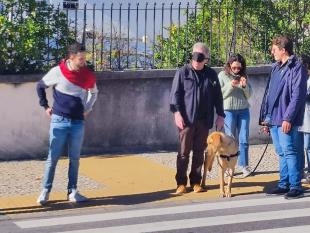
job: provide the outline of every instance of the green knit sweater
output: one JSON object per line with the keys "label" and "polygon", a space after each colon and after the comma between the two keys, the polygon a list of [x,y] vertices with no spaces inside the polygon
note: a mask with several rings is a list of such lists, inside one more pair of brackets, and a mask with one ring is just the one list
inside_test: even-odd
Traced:
{"label": "green knit sweater", "polygon": [[231,84],[232,79],[233,81],[233,76],[229,74],[227,74],[223,71],[221,71],[218,76],[223,96],[224,102],[224,110],[239,110],[246,109],[250,107],[248,100],[250,97],[252,93],[252,89],[249,82],[247,82],[247,84],[245,88],[244,88],[240,85],[234,88]]}

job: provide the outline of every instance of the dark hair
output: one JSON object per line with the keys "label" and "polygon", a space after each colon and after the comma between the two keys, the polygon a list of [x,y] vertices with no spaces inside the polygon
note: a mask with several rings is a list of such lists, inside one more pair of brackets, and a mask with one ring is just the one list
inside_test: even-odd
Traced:
{"label": "dark hair", "polygon": [[301,63],[305,66],[307,70],[310,70],[310,56],[304,54],[302,55],[301,56],[301,60],[300,58]]}
{"label": "dark hair", "polygon": [[272,41],[272,45],[275,45],[282,49],[285,49],[290,57],[293,53],[293,43],[291,39],[287,36],[279,35],[280,36],[276,36]]}
{"label": "dark hair", "polygon": [[84,52],[86,51],[85,46],[80,43],[76,42],[75,42],[71,44],[67,47],[67,55],[68,57],[73,54],[76,54],[80,52]]}
{"label": "dark hair", "polygon": [[241,63],[241,71],[240,69],[239,74],[243,76],[244,75],[246,75],[246,62],[242,55],[238,54],[232,54],[229,58],[225,65],[224,66],[224,70],[226,74],[229,74],[231,71],[231,65],[233,62],[237,62]]}

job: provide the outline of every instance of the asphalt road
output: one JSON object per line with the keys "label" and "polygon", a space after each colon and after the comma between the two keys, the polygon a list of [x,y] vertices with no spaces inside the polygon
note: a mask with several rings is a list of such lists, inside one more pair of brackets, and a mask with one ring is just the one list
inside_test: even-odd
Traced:
{"label": "asphalt road", "polygon": [[54,214],[47,213],[43,214],[23,214],[11,219],[7,217],[0,219],[0,232],[5,233],[35,233],[39,232],[50,233],[102,233],[106,232],[111,233],[117,233],[161,232],[196,233],[201,232],[205,233],[212,232],[222,233],[237,232],[265,233],[270,232],[310,232],[310,193],[306,193],[304,198],[293,200],[286,200],[282,197],[267,197],[263,194],[248,195],[227,199],[218,199],[210,201],[192,201],[171,203],[151,204],[144,204],[125,206],[120,206],[116,208],[108,208],[101,207],[89,209],[74,209]]}

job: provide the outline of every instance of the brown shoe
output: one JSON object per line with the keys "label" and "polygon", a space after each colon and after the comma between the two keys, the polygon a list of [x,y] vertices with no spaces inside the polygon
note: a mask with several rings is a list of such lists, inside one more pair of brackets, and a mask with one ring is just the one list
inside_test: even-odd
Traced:
{"label": "brown shoe", "polygon": [[183,194],[187,192],[185,185],[178,185],[178,186],[175,193],[178,194]]}
{"label": "brown shoe", "polygon": [[206,190],[198,184],[193,184],[195,185],[192,185],[193,192],[196,193],[203,192]]}

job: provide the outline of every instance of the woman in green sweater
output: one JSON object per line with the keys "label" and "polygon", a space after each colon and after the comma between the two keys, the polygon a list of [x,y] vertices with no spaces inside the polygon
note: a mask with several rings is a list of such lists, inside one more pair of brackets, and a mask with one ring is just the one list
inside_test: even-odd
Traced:
{"label": "woman in green sweater", "polygon": [[248,100],[252,93],[252,89],[249,82],[246,73],[246,63],[244,58],[239,54],[235,54],[230,56],[227,62],[224,67],[224,70],[219,73],[219,79],[223,96],[224,101],[225,119],[225,133],[234,137],[239,139],[239,147],[240,153],[238,161],[238,165],[242,170],[244,177],[248,176],[251,172],[248,166],[249,161],[248,156],[249,145],[248,141],[249,137],[249,129],[250,117],[249,108],[250,106]]}

